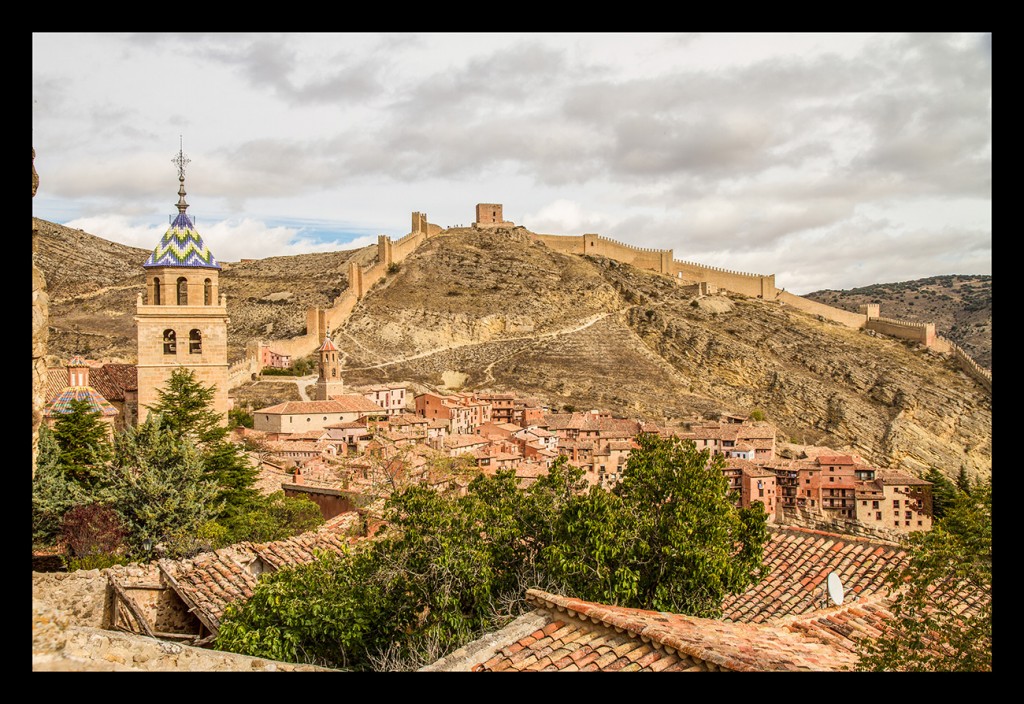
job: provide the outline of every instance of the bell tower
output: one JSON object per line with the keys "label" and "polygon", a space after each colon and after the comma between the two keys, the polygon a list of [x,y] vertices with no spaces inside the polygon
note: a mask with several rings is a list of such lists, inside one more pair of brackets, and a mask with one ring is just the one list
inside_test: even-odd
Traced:
{"label": "bell tower", "polygon": [[180,150],[172,162],[177,166],[179,181],[177,215],[143,266],[146,272],[145,297],[139,293],[136,314],[139,423],[143,422],[175,369],[183,367],[193,370],[197,380],[205,386],[215,386],[213,410],[221,415],[223,424],[227,422],[228,402],[227,316],[226,297],[219,293],[219,265],[197,231],[186,212],[188,205],[185,199],[184,168],[190,162]]}
{"label": "bell tower", "polygon": [[316,400],[329,400],[331,396],[343,395],[343,382],[341,374],[339,355],[338,349],[331,340],[328,332],[323,343],[319,349],[318,378],[316,386]]}

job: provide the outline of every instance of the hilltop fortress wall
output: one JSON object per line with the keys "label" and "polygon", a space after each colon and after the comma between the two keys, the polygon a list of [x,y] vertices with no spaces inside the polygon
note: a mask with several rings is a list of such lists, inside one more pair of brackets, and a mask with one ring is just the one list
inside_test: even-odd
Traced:
{"label": "hilltop fortress wall", "polygon": [[[879,305],[865,305],[856,313],[813,301],[776,288],[774,274],[767,275],[741,272],[673,259],[673,250],[636,247],[592,233],[577,236],[529,233],[530,237],[558,253],[602,256],[671,277],[680,285],[697,287],[698,291],[709,292],[719,289],[785,305],[855,329],[867,329],[896,338],[909,340],[952,355],[964,370],[991,391],[991,373],[983,369],[959,347],[935,333],[934,323],[919,323],[879,317]],[[316,308],[307,311],[307,333],[301,336],[272,342],[275,352],[297,358],[312,354],[322,343],[326,335],[342,325],[363,295],[426,240],[445,232],[440,226],[428,222],[425,212],[412,212],[412,231],[395,241],[385,235],[378,235],[377,261],[367,269],[353,261],[349,262],[349,286],[327,310]],[[234,386],[248,380],[261,371],[257,343],[247,348],[247,359],[230,366],[229,383]],[[515,224],[504,220],[501,204],[477,204],[474,228],[485,229]]]}

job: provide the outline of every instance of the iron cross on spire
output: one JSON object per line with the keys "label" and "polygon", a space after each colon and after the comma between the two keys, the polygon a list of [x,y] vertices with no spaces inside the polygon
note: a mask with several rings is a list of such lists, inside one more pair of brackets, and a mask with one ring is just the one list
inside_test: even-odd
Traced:
{"label": "iron cross on spire", "polygon": [[178,168],[179,180],[184,180],[184,168],[191,160],[186,157],[183,153],[181,143],[181,134],[179,137],[180,142],[179,153],[171,160]]}

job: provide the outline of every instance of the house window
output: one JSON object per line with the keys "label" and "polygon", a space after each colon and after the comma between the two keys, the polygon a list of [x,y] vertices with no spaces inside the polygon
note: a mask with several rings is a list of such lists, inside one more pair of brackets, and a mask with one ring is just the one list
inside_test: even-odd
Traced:
{"label": "house window", "polygon": [[879,502],[877,501],[872,501],[872,508],[874,509],[878,509],[879,507]]}
{"label": "house window", "polygon": [[202,349],[201,332],[197,329],[190,330],[189,345],[189,350],[190,354],[202,354]]}
{"label": "house window", "polygon": [[922,526],[923,524],[924,523],[920,520],[918,520],[917,523],[918,526]]}
{"label": "house window", "polygon": [[834,482],[835,481],[835,477],[830,476],[829,479],[830,482]]}
{"label": "house window", "polygon": [[164,354],[176,354],[176,335],[174,329],[166,329],[163,334],[163,348]]}
{"label": "house window", "polygon": [[899,500],[895,499],[894,501],[893,499],[893,508],[897,510],[900,508]]}
{"label": "house window", "polygon": [[815,501],[813,500],[812,499],[810,503],[812,507],[815,506]]}
{"label": "house window", "polygon": [[808,477],[806,480],[805,478],[805,483],[808,484],[810,483],[810,479]]}
{"label": "house window", "polygon": [[204,280],[204,305],[212,305],[212,280],[208,278]]}
{"label": "house window", "polygon": [[762,497],[764,496],[764,491],[765,490],[761,489],[759,491],[759,496]]}
{"label": "house window", "polygon": [[912,512],[910,511],[906,511],[905,514],[905,518],[907,519],[911,519],[912,517]]}
{"label": "house window", "polygon": [[187,279],[184,277],[179,277],[177,281],[177,304],[183,306],[188,304],[188,300]]}
{"label": "house window", "polygon": [[862,501],[862,506],[866,507],[867,505],[867,501]]}
{"label": "house window", "polygon": [[880,511],[878,512],[876,512],[876,520],[880,520],[882,519],[882,515]]}

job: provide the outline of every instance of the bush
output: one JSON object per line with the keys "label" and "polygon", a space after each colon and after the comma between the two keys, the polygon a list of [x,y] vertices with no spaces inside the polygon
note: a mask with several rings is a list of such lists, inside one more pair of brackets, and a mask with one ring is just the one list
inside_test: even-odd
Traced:
{"label": "bush", "polygon": [[79,558],[101,555],[114,556],[123,551],[127,531],[116,512],[108,506],[95,503],[75,506],[65,514],[61,523],[61,537],[71,556]]}

